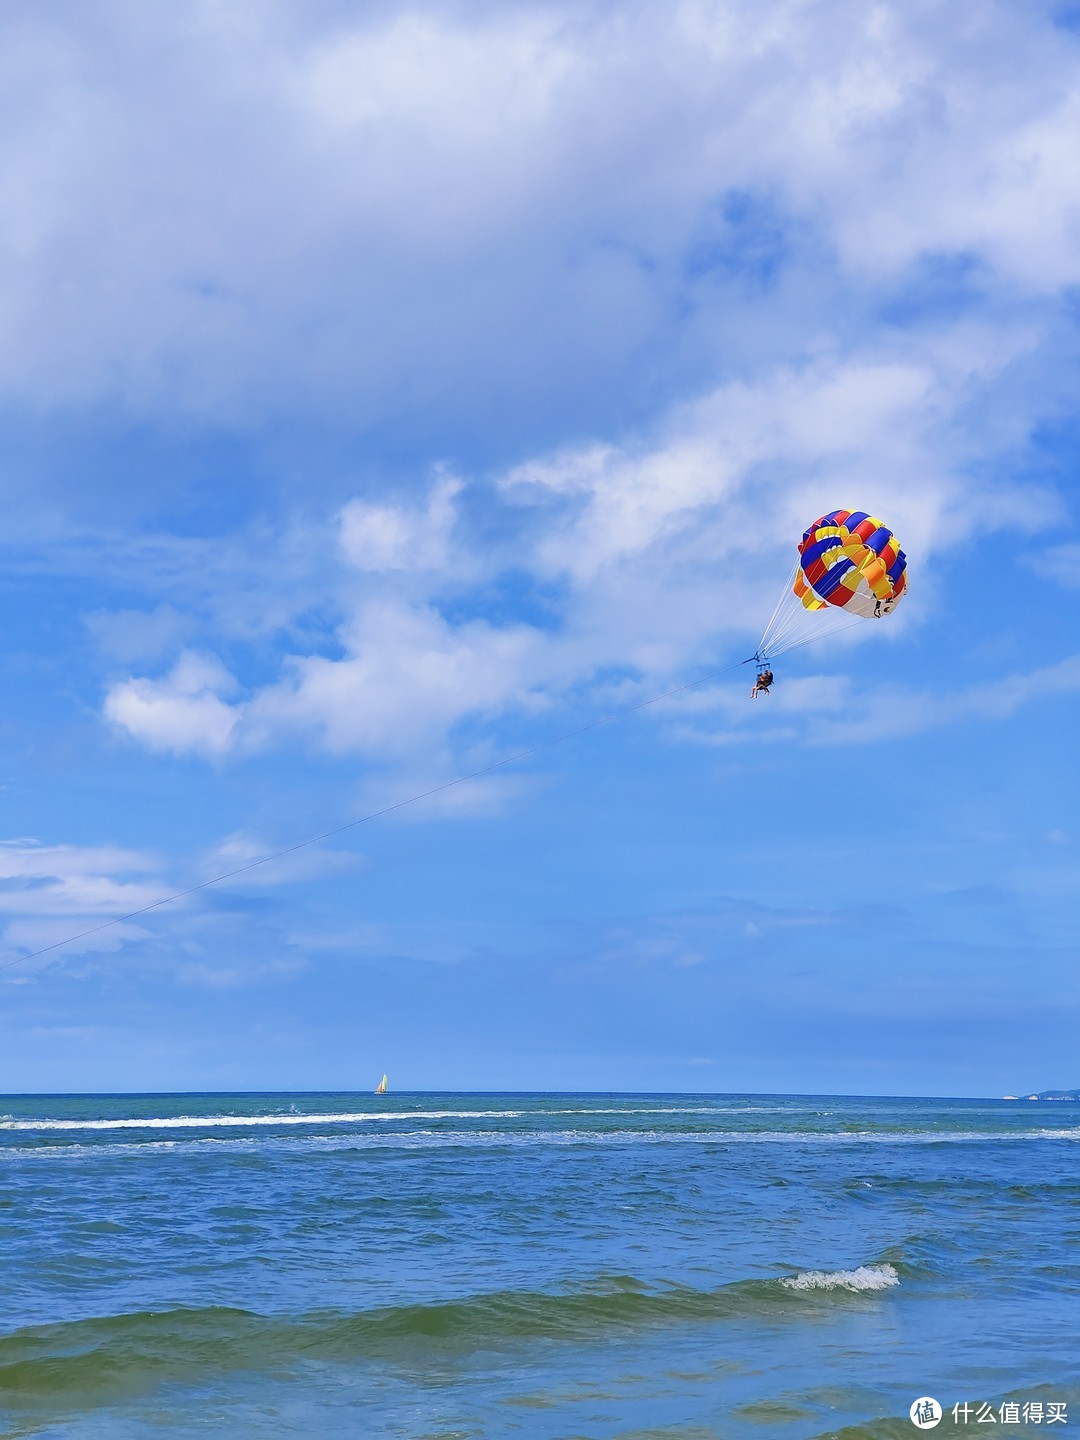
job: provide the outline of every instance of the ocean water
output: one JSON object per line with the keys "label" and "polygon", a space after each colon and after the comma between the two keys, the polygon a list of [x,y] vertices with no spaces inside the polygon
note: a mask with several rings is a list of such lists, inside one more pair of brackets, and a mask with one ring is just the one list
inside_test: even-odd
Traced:
{"label": "ocean water", "polygon": [[[0,1434],[87,1440],[207,1436],[627,1440],[914,1436],[908,1406],[928,1394],[947,1408],[938,1434],[1068,1435],[1046,1423],[1052,1402],[1080,1429],[1080,1106],[1058,1103],[691,1095],[203,1094],[0,1098]],[[1012,1424],[1004,1405],[1044,1405]],[[995,1429],[976,1419],[976,1404],[992,1406]],[[959,1402],[973,1406],[966,1423],[950,1413]]]}

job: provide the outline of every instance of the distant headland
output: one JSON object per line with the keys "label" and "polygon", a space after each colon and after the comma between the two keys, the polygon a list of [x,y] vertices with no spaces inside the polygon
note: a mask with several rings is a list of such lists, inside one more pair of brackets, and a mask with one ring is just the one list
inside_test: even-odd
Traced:
{"label": "distant headland", "polygon": [[1022,1096],[1008,1095],[1001,1097],[1006,1100],[1014,1100],[1021,1099],[1033,1101],[1080,1101],[1080,1088],[1068,1090],[1051,1090]]}

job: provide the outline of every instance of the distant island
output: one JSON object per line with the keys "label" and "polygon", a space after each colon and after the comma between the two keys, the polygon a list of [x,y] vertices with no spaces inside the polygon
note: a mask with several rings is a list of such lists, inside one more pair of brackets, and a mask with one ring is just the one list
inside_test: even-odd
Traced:
{"label": "distant island", "polygon": [[1006,1100],[1012,1100],[1023,1099],[1031,1101],[1080,1101],[1080,1088],[1068,1090],[1052,1090],[1024,1096],[1008,1095],[1001,1097]]}

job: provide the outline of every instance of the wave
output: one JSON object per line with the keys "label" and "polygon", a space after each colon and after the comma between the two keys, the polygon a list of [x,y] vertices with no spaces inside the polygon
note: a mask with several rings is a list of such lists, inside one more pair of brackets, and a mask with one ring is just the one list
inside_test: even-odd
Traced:
{"label": "wave", "polygon": [[286,1112],[250,1115],[222,1114],[202,1116],[126,1117],[83,1119],[50,1118],[34,1119],[0,1116],[0,1130],[17,1131],[42,1130],[179,1129],[256,1126],[301,1126],[327,1124],[337,1125],[370,1122],[397,1122],[413,1120],[470,1119],[513,1119],[583,1115],[698,1115],[714,1113],[745,1113],[735,1108],[719,1112],[712,1107],[651,1107],[641,1108],[517,1110],[416,1110],[309,1113]]}
{"label": "wave", "polygon": [[[400,1149],[606,1147],[649,1145],[753,1146],[757,1145],[842,1146],[964,1145],[1053,1141],[1080,1142],[1080,1129],[1039,1128],[1014,1132],[918,1132],[691,1129],[474,1129],[432,1130],[403,1128],[413,1121],[445,1118],[444,1112],[395,1115],[396,1128],[341,1131],[349,1117],[325,1117],[334,1134],[301,1134],[273,1133],[280,1122],[259,1116],[253,1121],[234,1116],[193,1125],[184,1120],[133,1125],[115,1123],[83,1122],[80,1126],[23,1122],[0,1127],[21,1137],[40,1136],[38,1143],[6,1143],[1,1149],[6,1158],[60,1158],[196,1150],[216,1145],[267,1152]],[[149,1132],[186,1132],[167,1139],[148,1136],[129,1141],[95,1142],[59,1138],[66,1135],[134,1130]],[[299,1116],[286,1130],[317,1126],[321,1121]],[[470,1118],[491,1118],[470,1113]]]}
{"label": "wave", "polygon": [[900,1283],[900,1277],[895,1267],[888,1263],[857,1267],[857,1269],[831,1272],[811,1271],[782,1279],[780,1283],[785,1287],[794,1290],[845,1290],[853,1292],[872,1292],[892,1288]]}
{"label": "wave", "polygon": [[338,1125],[377,1121],[431,1120],[449,1118],[484,1118],[515,1119],[524,1116],[522,1111],[402,1111],[398,1112],[366,1112],[297,1114],[288,1112],[277,1114],[106,1118],[102,1119],[0,1119],[0,1130],[17,1131],[89,1131],[127,1129],[192,1129],[264,1126],[299,1126],[329,1124]]}
{"label": "wave", "polygon": [[[833,1274],[834,1285],[800,1283],[825,1271],[735,1282],[710,1291],[677,1285],[657,1289],[629,1276],[601,1276],[585,1286],[566,1292],[505,1291],[422,1304],[387,1306],[353,1314],[323,1312],[297,1318],[263,1316],[249,1311],[219,1307],[142,1312],[31,1327],[0,1338],[0,1395],[10,1404],[67,1408],[113,1403],[170,1382],[205,1381],[210,1373],[296,1366],[314,1360],[354,1365],[360,1362],[425,1367],[434,1352],[499,1351],[523,1342],[546,1340],[580,1344],[622,1333],[677,1324],[819,1316],[833,1305],[900,1283],[893,1266],[875,1264]],[[860,1282],[851,1277],[891,1273],[889,1284]]]}

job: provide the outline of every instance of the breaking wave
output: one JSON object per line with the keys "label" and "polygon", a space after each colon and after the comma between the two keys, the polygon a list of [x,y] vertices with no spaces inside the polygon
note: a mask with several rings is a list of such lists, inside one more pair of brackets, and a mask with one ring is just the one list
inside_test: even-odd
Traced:
{"label": "breaking wave", "polygon": [[853,1292],[871,1292],[889,1289],[900,1283],[900,1277],[892,1264],[883,1263],[834,1272],[814,1271],[805,1272],[783,1279],[780,1283],[788,1289],[802,1291],[815,1291],[845,1290]]}
{"label": "breaking wave", "polygon": [[105,1404],[173,1382],[206,1378],[208,1373],[297,1365],[307,1361],[422,1364],[433,1352],[501,1350],[518,1342],[545,1340],[582,1344],[619,1334],[673,1325],[816,1315],[803,1291],[831,1292],[832,1303],[844,1295],[886,1289],[900,1282],[893,1266],[877,1264],[834,1273],[808,1272],[791,1277],[739,1281],[708,1291],[682,1285],[657,1287],[628,1276],[602,1276],[569,1292],[505,1291],[420,1304],[386,1306],[351,1314],[328,1312],[284,1319],[226,1307],[148,1311],[27,1328],[0,1338],[0,1394],[10,1402],[58,1404],[65,1407]]}

